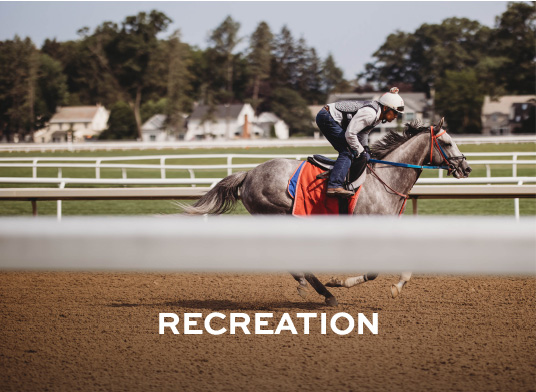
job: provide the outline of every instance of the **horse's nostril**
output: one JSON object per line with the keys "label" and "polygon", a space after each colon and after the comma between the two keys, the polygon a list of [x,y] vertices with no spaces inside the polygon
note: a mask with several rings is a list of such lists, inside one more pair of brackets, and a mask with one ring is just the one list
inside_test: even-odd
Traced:
{"label": "horse's nostril", "polygon": [[468,174],[472,172],[472,170],[470,166],[468,166],[465,170],[466,173]]}

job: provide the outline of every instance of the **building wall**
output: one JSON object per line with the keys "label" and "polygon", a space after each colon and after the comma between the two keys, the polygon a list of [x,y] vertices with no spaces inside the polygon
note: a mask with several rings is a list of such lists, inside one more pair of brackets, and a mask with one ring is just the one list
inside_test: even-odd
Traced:
{"label": "building wall", "polygon": [[208,120],[201,124],[201,119],[190,119],[188,123],[188,130],[184,140],[209,139],[222,139],[239,137],[242,135],[246,114],[249,122],[256,116],[250,104],[245,104],[239,114],[236,118],[218,118],[215,122]]}
{"label": "building wall", "polygon": [[107,128],[107,123],[109,116],[109,112],[104,107],[99,106],[93,118],[83,122],[73,122],[51,123],[45,128],[36,132],[33,139],[38,143],[61,142],[71,141],[67,133],[63,135],[53,135],[57,132],[63,133],[72,130],[73,132],[72,136],[73,142],[83,142],[88,138],[97,137],[103,130]]}

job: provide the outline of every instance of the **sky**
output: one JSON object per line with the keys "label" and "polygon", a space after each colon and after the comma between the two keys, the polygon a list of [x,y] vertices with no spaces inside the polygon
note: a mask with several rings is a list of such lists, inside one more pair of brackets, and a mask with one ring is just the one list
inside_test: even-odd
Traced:
{"label": "sky", "polygon": [[343,71],[346,79],[354,79],[357,73],[364,71],[365,64],[373,60],[372,54],[385,42],[388,35],[397,31],[413,32],[424,23],[437,24],[449,17],[467,17],[491,28],[495,25],[495,17],[502,14],[507,8],[507,2],[499,1],[410,1],[341,1],[163,1],[95,1],[91,2],[81,1],[0,1],[0,40],[12,39],[17,35],[22,38],[30,37],[37,47],[41,47],[46,38],[62,41],[78,39],[77,31],[83,27],[89,27],[91,31],[106,20],[120,24],[126,17],[155,9],[165,14],[174,21],[160,38],[165,38],[179,28],[182,41],[206,49],[209,34],[229,15],[241,24],[239,35],[246,38],[237,50],[243,50],[251,34],[262,20],[270,26],[272,33],[277,34],[285,24],[295,39],[304,38],[308,46],[316,49],[318,55],[324,60],[331,53],[336,63]]}

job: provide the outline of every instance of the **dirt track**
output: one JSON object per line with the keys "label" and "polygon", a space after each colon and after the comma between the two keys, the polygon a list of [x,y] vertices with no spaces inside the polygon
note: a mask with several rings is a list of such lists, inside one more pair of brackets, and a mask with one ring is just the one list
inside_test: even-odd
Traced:
{"label": "dirt track", "polygon": [[[332,289],[341,304],[335,309],[326,307],[314,292],[307,303],[295,294],[295,281],[287,275],[142,274],[47,273],[0,273],[0,390],[129,390],[246,390],[339,390],[531,391],[536,390],[536,278],[474,278],[415,276],[397,300],[388,299],[388,289],[395,276],[381,276],[373,282],[350,289]],[[168,329],[165,335],[158,334],[158,314],[162,312],[178,313],[200,312],[204,315],[217,311],[224,313],[245,312],[253,318],[254,312],[273,312],[276,322],[284,312],[290,313],[299,332],[304,328],[294,315],[299,312],[329,313],[346,312],[356,316],[360,312],[371,318],[373,312],[379,313],[379,334],[363,333],[340,336],[330,332],[322,336],[312,321],[310,335],[293,335],[288,331],[278,335],[183,335],[173,335]],[[328,276],[319,276],[323,282]]]}

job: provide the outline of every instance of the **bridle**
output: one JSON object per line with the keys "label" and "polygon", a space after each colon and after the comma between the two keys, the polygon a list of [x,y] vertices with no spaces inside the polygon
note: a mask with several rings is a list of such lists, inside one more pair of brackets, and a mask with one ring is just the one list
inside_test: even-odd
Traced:
{"label": "bridle", "polygon": [[[447,156],[438,141],[438,138],[444,134],[446,134],[446,130],[440,128],[440,132],[437,134],[434,133],[434,127],[432,126],[430,127],[431,141],[430,157],[429,161],[432,165],[433,160],[434,145],[440,153],[444,163],[446,163],[446,168],[448,171],[448,175],[455,171],[460,167],[462,163],[466,158],[463,154],[459,156],[447,157]],[[456,164],[452,162],[458,162]]]}
{"label": "bridle", "polygon": [[[446,133],[446,130],[440,128],[440,132],[437,134],[434,133],[434,128],[432,125],[430,128],[431,142],[430,157],[429,161],[430,165],[416,165],[394,162],[372,159],[368,161],[372,163],[381,163],[399,167],[421,169],[442,169],[447,170],[449,175],[458,169],[466,158],[463,154],[459,156],[448,157],[445,153],[438,140],[439,137]],[[399,212],[399,216],[403,214],[409,196],[401,193],[392,188],[379,177],[369,164],[366,164],[369,170],[388,190],[404,199],[404,201]],[[440,154],[446,166],[432,166],[433,159],[434,147],[436,147]],[[452,162],[458,162],[456,164]]]}

